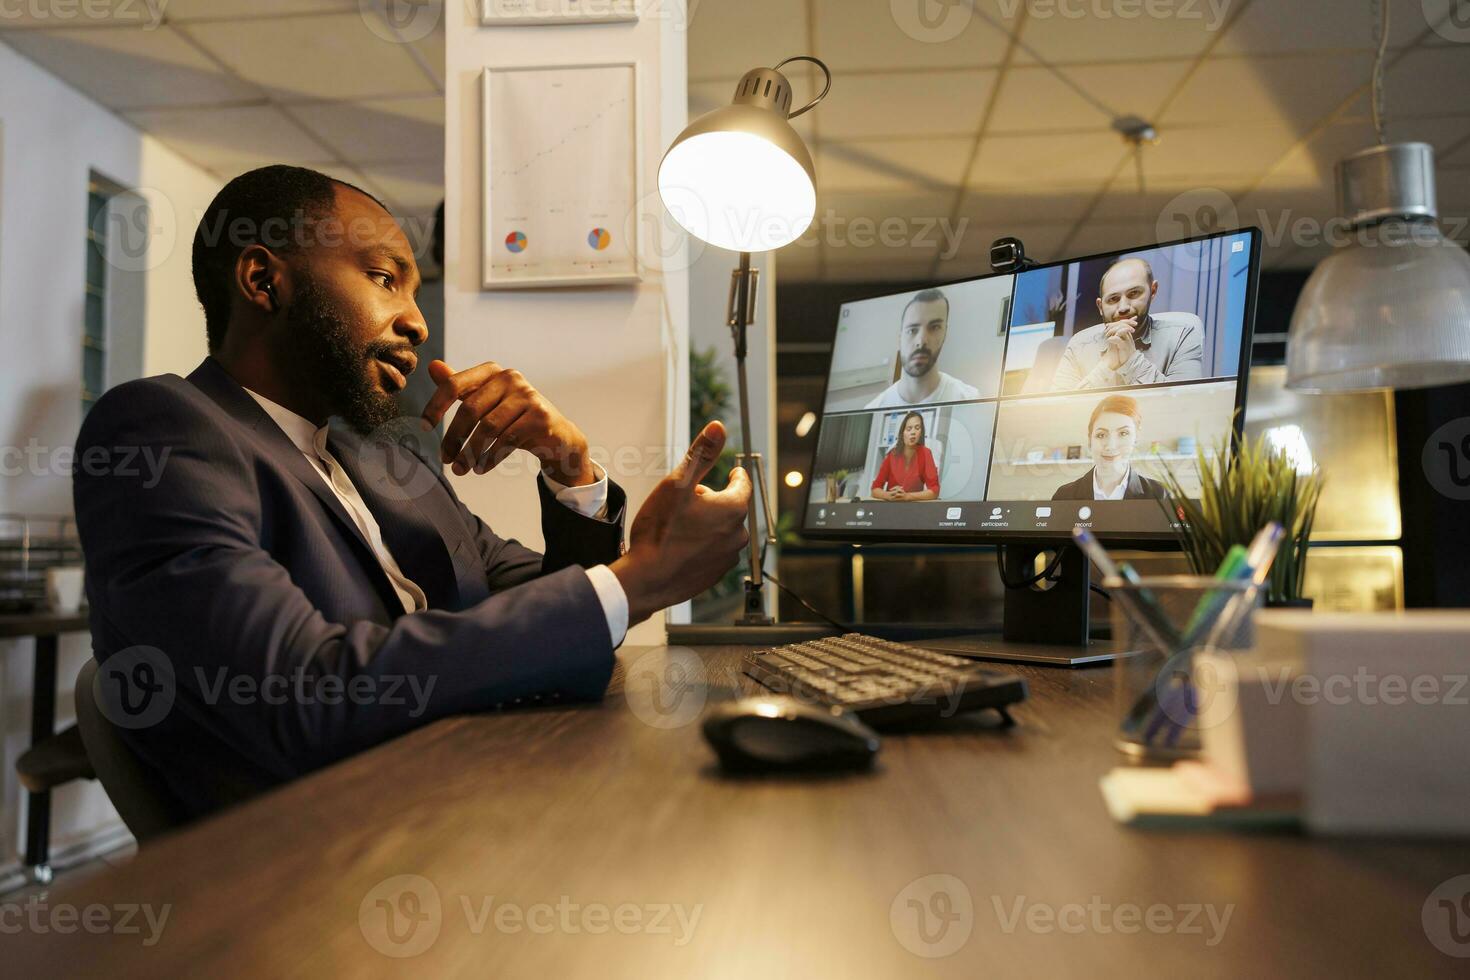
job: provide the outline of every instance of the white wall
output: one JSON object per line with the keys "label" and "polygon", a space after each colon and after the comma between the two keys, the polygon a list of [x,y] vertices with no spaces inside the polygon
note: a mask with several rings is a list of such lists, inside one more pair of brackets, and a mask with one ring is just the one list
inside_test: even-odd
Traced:
{"label": "white wall", "polygon": [[[81,347],[88,175],[93,169],[125,187],[137,188],[150,203],[155,230],[145,249],[136,249],[130,261],[142,285],[143,327],[128,360],[145,374],[190,371],[206,353],[203,319],[193,295],[188,246],[195,222],[220,183],[0,43],[0,311],[0,349],[6,362],[0,387],[0,447],[26,448],[33,438],[42,450],[38,467],[9,454],[0,481],[0,512],[70,514],[72,496],[66,458],[80,424]],[[3,772],[0,776],[0,877],[17,849],[22,797],[14,781],[14,760],[28,743],[31,656],[28,641],[0,641],[0,706]],[[100,785],[82,782],[63,789],[54,799],[53,840],[60,847],[116,823]],[[64,693],[89,650],[84,637],[64,640],[60,673]],[[58,709],[60,724],[71,722],[71,696],[63,693]],[[137,331],[137,325],[112,323],[108,331]],[[119,349],[131,346],[119,335]]]}
{"label": "white wall", "polygon": [[[636,60],[639,68],[643,199],[641,206],[652,219],[639,224],[646,237],[664,227],[656,192],[656,170],[663,151],[686,123],[686,38],[681,3],[649,5],[655,15],[634,24],[483,28],[476,23],[473,4],[446,4],[446,352],[447,362],[458,370],[489,359],[519,369],[616,462],[611,474],[629,493],[629,519],[667,468],[670,451],[677,458],[687,446],[687,397],[688,277],[678,249],[667,242],[646,243],[644,258],[673,255],[645,265],[643,282],[635,287],[484,292],[481,288],[481,72],[489,66],[567,64]],[[519,453],[491,475],[456,478],[456,490],[496,531],[540,548],[539,507],[529,457]],[[659,616],[630,632],[629,644],[663,643],[663,620]]]}

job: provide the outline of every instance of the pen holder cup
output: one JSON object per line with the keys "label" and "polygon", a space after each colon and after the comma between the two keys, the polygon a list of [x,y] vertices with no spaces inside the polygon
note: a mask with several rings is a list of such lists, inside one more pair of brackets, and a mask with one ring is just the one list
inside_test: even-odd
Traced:
{"label": "pen holder cup", "polygon": [[1114,744],[1127,755],[1143,760],[1164,761],[1197,756],[1200,749],[1198,716],[1209,698],[1219,695],[1220,680],[1201,653],[1217,654],[1244,651],[1252,645],[1252,614],[1264,599],[1264,587],[1248,581],[1223,581],[1212,577],[1179,575],[1143,578],[1131,584],[1114,578],[1104,584],[1109,589],[1113,634],[1128,652],[1115,660],[1115,699],[1119,728]]}

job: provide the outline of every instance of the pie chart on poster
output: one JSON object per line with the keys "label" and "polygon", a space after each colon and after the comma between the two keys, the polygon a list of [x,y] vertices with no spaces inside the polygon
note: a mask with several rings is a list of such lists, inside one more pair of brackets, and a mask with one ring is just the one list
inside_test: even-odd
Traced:
{"label": "pie chart on poster", "polygon": [[527,237],[523,232],[517,231],[512,231],[505,238],[505,245],[508,250],[513,253],[519,253],[525,250],[527,246]]}
{"label": "pie chart on poster", "polygon": [[590,247],[596,250],[600,251],[605,249],[609,246],[611,239],[610,233],[605,228],[595,227],[588,233],[587,240]]}

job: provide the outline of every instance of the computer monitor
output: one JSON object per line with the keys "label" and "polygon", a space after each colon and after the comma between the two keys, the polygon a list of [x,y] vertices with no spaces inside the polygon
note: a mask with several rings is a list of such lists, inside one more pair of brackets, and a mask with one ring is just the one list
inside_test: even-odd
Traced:
{"label": "computer monitor", "polygon": [[1196,450],[1212,453],[1225,437],[1238,436],[1243,413],[1259,266],[1260,231],[1248,228],[1061,261],[1011,274],[994,274],[844,303],[840,310],[801,530],[806,537],[850,541],[1029,544],[1056,548],[1080,524],[1114,545],[1167,547],[1177,540],[1176,520],[1164,498],[1163,478],[1170,472],[1187,488],[1198,485]]}

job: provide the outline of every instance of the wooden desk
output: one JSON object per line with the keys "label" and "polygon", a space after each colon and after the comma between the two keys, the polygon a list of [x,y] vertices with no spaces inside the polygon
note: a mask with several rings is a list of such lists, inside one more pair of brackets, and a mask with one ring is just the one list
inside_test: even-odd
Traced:
{"label": "wooden desk", "polygon": [[[1421,925],[1421,910],[1438,883],[1470,870],[1470,844],[1331,842],[1291,836],[1136,832],[1117,827],[1105,814],[1096,781],[1113,764],[1108,670],[1027,669],[1033,699],[1015,710],[1017,729],[997,732],[984,717],[961,718],[927,733],[887,737],[877,772],[830,779],[726,779],[719,774],[695,724],[673,724],[739,688],[738,648],[706,648],[698,653],[628,650],[605,704],[454,719],[434,725],[147,848],[128,865],[52,893],[50,904],[171,907],[159,941],[145,948],[146,935],[28,932],[6,938],[6,971],[17,976],[70,975],[621,977],[1182,976],[1464,976],[1465,963],[1435,950]],[[964,895],[971,909],[969,938],[949,956],[927,960],[908,951],[898,933],[928,952],[916,933],[911,882],[935,873],[955,876],[949,902],[925,905],[962,930]],[[682,945],[676,916],[653,921],[660,903],[700,911],[689,941]],[[394,909],[403,947],[386,938],[385,907]],[[431,939],[413,959],[385,956],[367,939],[398,953]],[[1218,935],[1202,906],[1231,917]],[[1165,917],[1190,931],[1151,932]],[[527,918],[495,920],[505,902]]]}
{"label": "wooden desk", "polygon": [[[88,613],[65,613],[41,612],[0,614],[0,638],[35,637],[32,680],[30,742],[31,748],[55,732],[55,707],[57,680],[58,638],[63,633],[89,631]],[[24,862],[32,879],[42,883],[51,881],[49,858],[50,791],[38,793],[27,793],[27,833]]]}

